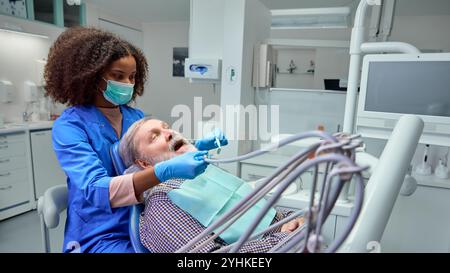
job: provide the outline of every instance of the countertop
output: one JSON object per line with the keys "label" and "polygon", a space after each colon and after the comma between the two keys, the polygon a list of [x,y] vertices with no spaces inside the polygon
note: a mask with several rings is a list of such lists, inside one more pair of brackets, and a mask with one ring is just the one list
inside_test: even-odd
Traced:
{"label": "countertop", "polygon": [[5,122],[4,127],[0,127],[0,134],[11,133],[25,131],[33,131],[40,130],[51,129],[54,121],[34,121],[32,122],[26,122],[10,123],[6,123]]}

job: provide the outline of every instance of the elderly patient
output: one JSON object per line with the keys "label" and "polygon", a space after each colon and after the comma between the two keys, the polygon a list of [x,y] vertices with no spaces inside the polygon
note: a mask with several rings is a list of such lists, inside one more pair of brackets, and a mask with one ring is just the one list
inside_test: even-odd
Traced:
{"label": "elderly patient", "polygon": [[[140,218],[140,224],[139,231],[142,244],[152,252],[174,252],[206,229],[198,220],[174,203],[169,197],[171,191],[178,189],[188,180],[174,179],[160,184],[145,192],[142,198],[146,208]],[[154,165],[159,162],[170,159],[186,152],[195,151],[195,147],[191,144],[179,133],[170,129],[167,123],[154,119],[144,118],[134,123],[123,137],[120,144],[120,153],[125,164],[128,168],[126,173],[131,173]],[[287,223],[277,229],[266,233],[261,237],[243,245],[240,252],[266,252],[291,232],[303,224],[303,218],[299,218]],[[222,238],[218,237],[199,251],[204,252],[212,252],[228,244]],[[288,216],[291,212],[280,211],[276,210],[270,223],[274,223]]]}

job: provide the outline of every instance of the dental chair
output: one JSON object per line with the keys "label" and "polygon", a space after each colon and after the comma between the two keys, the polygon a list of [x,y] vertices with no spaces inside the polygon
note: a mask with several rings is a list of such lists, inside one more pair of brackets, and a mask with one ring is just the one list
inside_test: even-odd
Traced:
{"label": "dental chair", "polygon": [[[131,243],[136,253],[149,253],[149,250],[142,245],[140,240],[139,229],[139,215],[143,212],[144,208],[144,204],[137,204],[130,207],[129,226],[129,230]],[[126,168],[120,156],[119,149],[119,142],[115,142],[110,149],[110,154],[113,164],[115,170],[117,175],[122,175],[126,169]]]}
{"label": "dental chair", "polygon": [[59,225],[60,215],[67,207],[67,185],[58,185],[50,188],[46,190],[43,196],[39,197],[38,202],[37,208],[38,214],[40,218],[41,231],[43,246],[43,251],[46,253],[52,252],[51,251],[49,236],[49,229],[55,228]]}

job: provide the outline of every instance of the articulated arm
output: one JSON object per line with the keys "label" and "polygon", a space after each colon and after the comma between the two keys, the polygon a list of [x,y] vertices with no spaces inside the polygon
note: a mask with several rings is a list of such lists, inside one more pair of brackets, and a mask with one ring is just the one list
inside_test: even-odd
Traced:
{"label": "articulated arm", "polygon": [[382,236],[403,182],[404,178],[417,146],[418,142],[423,130],[424,123],[418,116],[406,115],[399,119],[386,146],[366,187],[365,192],[364,204],[360,215],[351,233],[340,250],[342,252],[368,252],[368,243],[372,241],[380,242]]}

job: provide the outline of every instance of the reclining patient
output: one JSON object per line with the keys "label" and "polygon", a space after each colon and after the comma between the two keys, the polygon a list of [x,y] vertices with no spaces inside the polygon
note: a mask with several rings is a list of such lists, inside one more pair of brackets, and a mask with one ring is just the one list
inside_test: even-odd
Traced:
{"label": "reclining patient", "polygon": [[[206,227],[234,205],[245,195],[249,192],[248,183],[212,165],[208,165],[206,171],[192,180],[175,179],[166,181],[145,192],[141,198],[145,205],[144,211],[141,215],[139,228],[141,243],[152,252],[174,252],[186,244],[192,239],[204,231]],[[134,123],[128,130],[120,142],[120,154],[125,164],[128,168],[126,173],[131,173],[148,167],[186,152],[195,151],[195,147],[191,144],[179,133],[170,129],[166,123],[156,119],[144,118]],[[303,218],[297,218],[271,231],[265,233],[259,238],[244,244],[239,252],[265,253],[291,232],[303,224]],[[261,200],[225,232],[201,249],[200,252],[212,252],[236,241],[245,230],[250,220],[255,219],[257,211],[265,200]],[[286,217],[293,212],[271,209],[257,227],[261,230]]]}

